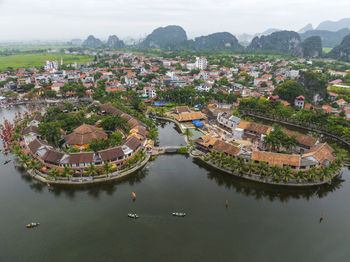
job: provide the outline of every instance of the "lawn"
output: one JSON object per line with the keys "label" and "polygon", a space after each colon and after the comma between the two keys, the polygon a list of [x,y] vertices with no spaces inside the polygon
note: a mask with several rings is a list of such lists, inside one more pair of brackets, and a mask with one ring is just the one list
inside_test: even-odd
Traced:
{"label": "lawn", "polygon": [[45,60],[57,60],[60,64],[60,59],[63,58],[63,63],[66,64],[75,62],[80,63],[84,63],[89,61],[93,61],[94,58],[90,56],[80,55],[69,55],[58,53],[34,53],[30,54],[22,54],[6,56],[0,56],[0,71],[8,70],[8,67],[12,67],[13,69],[24,68],[35,67],[39,67],[44,66]]}
{"label": "lawn", "polygon": [[327,54],[328,53],[333,49],[331,48],[323,48],[323,52]]}

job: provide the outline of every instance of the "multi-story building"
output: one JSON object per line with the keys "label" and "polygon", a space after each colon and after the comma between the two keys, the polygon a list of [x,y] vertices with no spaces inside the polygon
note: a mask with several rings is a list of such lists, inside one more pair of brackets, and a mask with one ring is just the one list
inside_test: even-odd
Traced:
{"label": "multi-story building", "polygon": [[205,70],[207,68],[208,64],[207,59],[204,57],[196,57],[195,67],[196,69]]}

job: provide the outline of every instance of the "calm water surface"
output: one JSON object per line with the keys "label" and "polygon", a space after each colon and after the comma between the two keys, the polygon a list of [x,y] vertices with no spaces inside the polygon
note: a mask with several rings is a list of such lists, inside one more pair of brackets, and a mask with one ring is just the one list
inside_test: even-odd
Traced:
{"label": "calm water surface", "polygon": [[[85,187],[55,187],[53,192],[48,192],[47,188],[29,177],[24,173],[15,169],[13,163],[0,167],[0,230],[1,234],[0,249],[0,262],[35,261],[294,261],[349,261],[350,253],[350,191],[349,172],[344,170],[343,181],[337,181],[331,186],[309,190],[286,190],[248,182],[216,172],[191,159],[181,155],[164,155],[151,162],[140,172],[121,182]],[[176,131],[173,124],[164,123],[160,128],[160,146],[184,144],[184,140]],[[188,215],[184,218],[174,218],[169,214],[173,211],[185,211]],[[24,227],[27,222],[36,221],[41,223],[40,227],[29,230]],[[127,212],[136,211],[141,217],[137,220],[127,219]],[[131,191],[137,192],[137,202],[131,201]],[[0,119],[11,114],[1,109]],[[323,210],[326,216],[321,224],[319,220]],[[225,199],[229,200],[229,209],[225,207]],[[0,163],[5,162],[5,157],[1,155]]]}

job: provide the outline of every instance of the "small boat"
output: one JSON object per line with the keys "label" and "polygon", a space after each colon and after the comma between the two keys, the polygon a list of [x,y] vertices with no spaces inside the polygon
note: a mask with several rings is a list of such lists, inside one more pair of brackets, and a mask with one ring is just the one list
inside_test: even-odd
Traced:
{"label": "small boat", "polygon": [[136,219],[140,217],[136,214],[134,213],[129,213],[128,216],[130,218]]}
{"label": "small boat", "polygon": [[4,162],[4,166],[5,165],[11,162],[11,160],[7,160]]}
{"label": "small boat", "polygon": [[186,213],[180,212],[173,212],[172,215],[178,217],[185,217],[186,215]]}
{"label": "small boat", "polygon": [[37,223],[33,222],[28,224],[27,223],[26,228],[32,228],[36,227],[40,225],[40,223]]}

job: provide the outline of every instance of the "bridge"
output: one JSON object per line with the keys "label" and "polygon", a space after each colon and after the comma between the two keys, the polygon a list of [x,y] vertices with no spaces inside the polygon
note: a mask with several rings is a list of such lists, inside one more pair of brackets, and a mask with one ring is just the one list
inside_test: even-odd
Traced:
{"label": "bridge", "polygon": [[165,146],[163,147],[154,147],[152,150],[152,155],[156,155],[168,153],[175,153],[182,147],[180,146]]}

